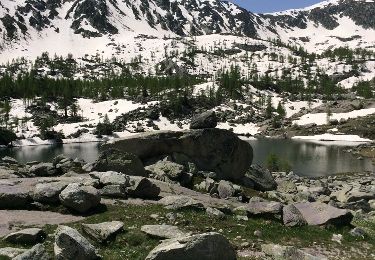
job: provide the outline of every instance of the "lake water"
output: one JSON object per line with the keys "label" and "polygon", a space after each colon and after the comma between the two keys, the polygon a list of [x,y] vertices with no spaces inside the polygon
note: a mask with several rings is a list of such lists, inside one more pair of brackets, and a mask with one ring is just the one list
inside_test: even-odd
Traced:
{"label": "lake water", "polygon": [[[359,160],[351,154],[344,151],[344,146],[329,142],[324,144],[320,144],[303,141],[278,139],[256,139],[258,140],[247,140],[253,146],[254,152],[254,156],[253,163],[257,163],[263,165],[270,153],[275,153],[278,157],[288,161],[295,173],[302,176],[320,176],[331,175],[340,173],[369,171],[374,172],[375,168],[370,159]],[[7,149],[0,149],[0,157],[7,156],[11,156],[21,162],[37,161],[50,162],[56,156],[60,154],[64,154],[72,158],[81,158],[88,162],[94,162],[99,154],[99,143],[78,143],[76,144],[71,144],[48,146],[35,146]]]}

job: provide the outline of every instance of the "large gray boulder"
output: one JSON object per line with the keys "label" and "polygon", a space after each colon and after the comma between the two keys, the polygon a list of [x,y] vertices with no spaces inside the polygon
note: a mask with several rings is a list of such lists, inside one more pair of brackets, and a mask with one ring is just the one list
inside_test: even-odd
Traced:
{"label": "large gray boulder", "polygon": [[107,149],[107,150],[101,153],[101,154],[94,164],[92,168],[93,171],[105,172],[109,171],[120,172],[127,175],[136,176],[146,176],[146,172],[144,168],[143,164],[137,156],[130,150]]}
{"label": "large gray boulder", "polygon": [[194,259],[205,260],[232,260],[236,259],[236,253],[227,239],[219,233],[206,233],[190,236],[189,236],[166,240],[152,250],[146,258],[146,260],[190,260]]}
{"label": "large gray boulder", "polygon": [[91,186],[86,186],[75,183],[69,185],[60,193],[59,197],[62,204],[63,205],[76,211],[80,213],[85,213],[91,209],[99,205],[101,200],[98,190]]}
{"label": "large gray boulder", "polygon": [[208,111],[197,115],[192,118],[190,126],[190,129],[196,129],[215,128],[217,125],[217,120],[216,113],[213,111]]}
{"label": "large gray boulder", "polygon": [[242,180],[243,182],[247,182],[250,180],[252,181],[254,185],[254,189],[261,191],[269,191],[274,190],[277,188],[277,184],[270,171],[258,165],[251,165],[251,168],[247,171],[245,176]]}
{"label": "large gray boulder", "polygon": [[349,225],[353,217],[353,216],[349,210],[336,208],[332,206],[323,203],[317,202],[302,202],[293,204],[295,207],[301,214],[306,221],[308,225],[326,225],[330,224],[335,225]]}
{"label": "large gray boulder", "polygon": [[132,176],[130,180],[130,186],[126,188],[126,191],[129,196],[134,198],[149,199],[157,199],[159,196],[161,190],[158,186],[148,179],[143,177],[133,176]]}
{"label": "large gray boulder", "polygon": [[82,224],[82,228],[84,232],[97,242],[104,243],[115,236],[115,235],[123,230],[123,226],[124,226],[123,222],[117,221],[113,221],[111,222],[105,222],[97,224]]}
{"label": "large gray boulder", "polygon": [[307,225],[307,223],[300,211],[292,204],[290,205],[288,205],[283,208],[283,221],[284,225],[289,226],[300,226]]}
{"label": "large gray boulder", "polygon": [[54,176],[59,174],[61,172],[54,167],[52,163],[40,163],[30,167],[29,172],[30,175],[35,176],[43,177],[44,176]]}
{"label": "large gray boulder", "polygon": [[9,243],[16,244],[36,244],[42,242],[43,242],[46,237],[46,234],[42,229],[38,228],[27,228],[29,229],[25,229],[15,232],[11,233],[4,237],[3,240]]}
{"label": "large gray boulder", "polygon": [[31,197],[28,191],[17,188],[11,186],[6,188],[1,187],[0,192],[0,209],[25,209],[29,207],[30,205]]}
{"label": "large gray boulder", "polygon": [[12,259],[15,260],[51,260],[52,258],[48,253],[44,245],[40,244],[38,244],[36,245],[30,249],[19,255]]}
{"label": "large gray boulder", "polygon": [[59,226],[56,231],[55,238],[54,251],[56,260],[66,260],[70,259],[79,260],[96,260],[101,258],[97,254],[94,246],[84,237],[76,230],[72,228],[65,226]]}
{"label": "large gray boulder", "polygon": [[104,148],[111,149],[117,149],[123,152],[133,153],[145,162],[153,158],[160,158],[161,156],[170,155],[177,153],[183,154],[190,158],[199,170],[216,172],[218,179],[236,180],[240,180],[249,168],[253,158],[253,151],[250,144],[240,139],[232,132],[220,129],[200,129],[198,130],[191,130],[178,132],[166,131],[162,131],[142,134],[115,140],[105,145]]}
{"label": "large gray boulder", "polygon": [[64,182],[53,182],[49,183],[40,183],[35,186],[32,196],[33,200],[42,203],[51,203],[51,204],[60,202],[59,201],[59,194],[67,187],[68,183]]}

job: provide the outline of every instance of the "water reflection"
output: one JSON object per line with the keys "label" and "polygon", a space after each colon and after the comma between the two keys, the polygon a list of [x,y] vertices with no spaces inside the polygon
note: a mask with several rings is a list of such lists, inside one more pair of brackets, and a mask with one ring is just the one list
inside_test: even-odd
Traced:
{"label": "water reflection", "polygon": [[[322,176],[350,172],[374,171],[374,167],[370,159],[359,160],[351,154],[344,152],[344,147],[339,145],[325,145],[303,141],[293,140],[271,139],[260,139],[256,140],[248,140],[254,148],[254,158],[253,162],[263,165],[271,152],[286,160],[290,163],[295,173],[302,176]],[[96,160],[99,154],[99,143],[82,143],[80,144],[71,144],[51,146],[38,146],[7,149],[0,149],[0,157],[7,155],[15,158],[21,162],[37,161],[50,162],[56,156],[60,154],[64,154],[72,158],[81,158],[88,162],[92,162]]]}
{"label": "water reflection", "polygon": [[345,150],[344,146],[330,145],[331,144],[325,145],[303,141],[294,140],[266,139],[260,139],[256,140],[249,140],[254,149],[254,162],[263,165],[270,153],[274,153],[279,157],[287,160],[292,166],[294,172],[302,176],[323,176],[341,173],[349,172],[374,171],[375,168],[370,159],[359,160],[351,154],[344,151]]}

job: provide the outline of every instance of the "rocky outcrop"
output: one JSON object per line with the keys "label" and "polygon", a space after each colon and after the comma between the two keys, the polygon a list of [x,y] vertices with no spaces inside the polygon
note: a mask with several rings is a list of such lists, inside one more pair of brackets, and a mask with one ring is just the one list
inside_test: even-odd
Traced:
{"label": "rocky outcrop", "polygon": [[163,242],[158,246],[152,250],[146,258],[146,260],[179,260],[198,259],[207,260],[211,259],[232,260],[236,259],[236,253],[226,238],[220,234],[216,233],[206,233],[190,236],[182,237],[174,239],[170,239]]}
{"label": "rocky outcrop", "polygon": [[146,133],[117,140],[103,146],[108,149],[116,149],[126,153],[134,153],[144,162],[154,158],[159,158],[166,155],[173,155],[173,153],[179,153],[189,157],[199,170],[212,171],[216,173],[219,179],[238,180],[242,178],[250,167],[253,157],[253,151],[250,144],[238,138],[236,135],[229,131],[218,129],[201,129],[199,130],[194,130],[177,132],[165,131],[150,133]]}
{"label": "rocky outcrop", "polygon": [[52,258],[48,253],[44,245],[42,244],[38,244],[36,245],[30,249],[19,255],[12,259],[15,260],[52,260]]}

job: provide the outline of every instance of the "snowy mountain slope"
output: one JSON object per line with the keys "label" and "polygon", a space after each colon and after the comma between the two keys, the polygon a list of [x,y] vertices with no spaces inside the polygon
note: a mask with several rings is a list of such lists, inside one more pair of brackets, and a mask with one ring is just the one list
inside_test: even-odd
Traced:
{"label": "snowy mountain slope", "polygon": [[[302,45],[308,50],[320,53],[327,49],[342,46],[348,46],[352,48],[364,48],[375,49],[375,0],[330,0],[312,6],[307,8],[261,15],[271,29],[272,37],[278,37],[286,42]],[[261,37],[269,36],[266,31]]]}
{"label": "snowy mountain slope", "polygon": [[365,47],[374,48],[375,44],[375,0],[332,0],[300,10],[293,10],[271,14],[254,14],[232,3],[216,0],[73,0],[2,0],[0,4],[0,31],[2,35],[0,46],[1,53],[9,53],[15,50],[22,50],[40,53],[43,49],[49,51],[53,45],[59,45],[60,49],[68,51],[74,49],[78,52],[99,47],[114,42],[125,43],[132,40],[132,36],[141,34],[161,37],[166,36],[195,36],[211,34],[231,34],[263,39],[272,38],[279,38],[283,41],[301,45],[311,51],[320,51],[336,46]]}

